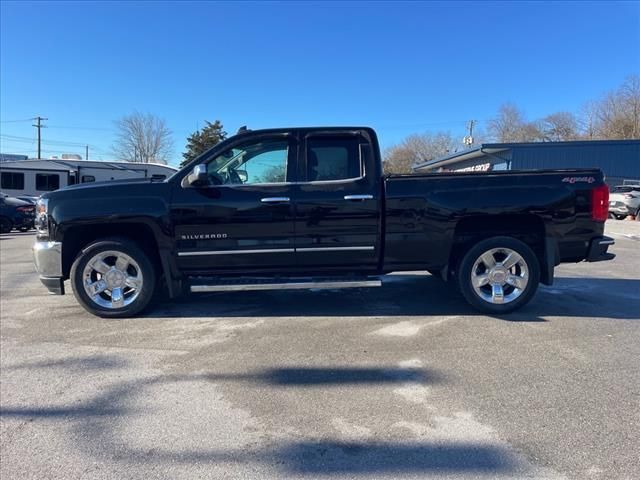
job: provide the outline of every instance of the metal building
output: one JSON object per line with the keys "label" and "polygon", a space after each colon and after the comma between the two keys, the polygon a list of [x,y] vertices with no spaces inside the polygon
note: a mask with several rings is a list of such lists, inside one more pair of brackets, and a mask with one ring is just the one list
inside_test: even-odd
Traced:
{"label": "metal building", "polygon": [[599,168],[604,172],[608,183],[612,185],[619,185],[625,180],[640,180],[640,140],[606,140],[596,141],[541,142],[535,143],[487,143],[475,148],[461,151],[414,166],[414,172],[474,171],[580,168]]}

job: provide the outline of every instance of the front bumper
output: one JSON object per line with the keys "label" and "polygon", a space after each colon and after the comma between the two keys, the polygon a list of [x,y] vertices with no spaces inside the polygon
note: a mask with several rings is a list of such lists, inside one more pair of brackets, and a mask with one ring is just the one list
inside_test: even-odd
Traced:
{"label": "front bumper", "polygon": [[615,243],[614,239],[605,236],[592,239],[589,248],[587,256],[586,261],[591,262],[606,261],[615,258],[615,254],[609,253],[607,251],[609,247]]}
{"label": "front bumper", "polygon": [[40,279],[50,293],[60,295],[65,295],[62,268],[62,242],[36,242],[33,247],[34,261],[36,269],[40,275]]}
{"label": "front bumper", "polygon": [[623,205],[610,206],[608,211],[617,215],[630,215],[634,212],[631,208],[626,205],[622,204]]}

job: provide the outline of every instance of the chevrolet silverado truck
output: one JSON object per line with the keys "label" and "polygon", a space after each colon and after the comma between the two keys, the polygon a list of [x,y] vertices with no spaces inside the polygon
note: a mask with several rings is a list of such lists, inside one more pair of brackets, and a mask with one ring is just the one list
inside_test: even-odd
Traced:
{"label": "chevrolet silverado truck", "polygon": [[90,313],[103,317],[130,317],[143,311],[156,295],[171,298],[190,292],[315,288],[380,287],[385,274],[396,271],[427,271],[457,285],[465,299],[478,310],[501,315],[523,306],[534,296],[540,282],[551,285],[555,267],[563,262],[600,261],[615,257],[607,251],[613,240],[602,235],[608,212],[608,189],[598,169],[384,175],[376,132],[364,127],[331,127],[243,130],[200,155],[168,179],[138,179],[75,185],[44,194],[37,203],[35,261],[42,282],[51,293],[64,294],[67,278],[79,303]]}

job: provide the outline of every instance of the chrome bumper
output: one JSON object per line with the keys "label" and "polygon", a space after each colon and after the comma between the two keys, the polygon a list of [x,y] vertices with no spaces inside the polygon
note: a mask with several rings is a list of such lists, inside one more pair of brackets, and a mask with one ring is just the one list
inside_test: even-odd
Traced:
{"label": "chrome bumper", "polygon": [[64,295],[64,286],[62,270],[62,242],[36,242],[33,247],[34,261],[36,269],[39,273],[41,282],[46,286],[50,293]]}

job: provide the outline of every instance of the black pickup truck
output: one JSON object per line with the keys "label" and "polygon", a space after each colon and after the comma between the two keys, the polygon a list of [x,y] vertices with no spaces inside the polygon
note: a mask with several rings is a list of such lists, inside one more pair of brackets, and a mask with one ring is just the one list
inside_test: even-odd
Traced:
{"label": "black pickup truck", "polygon": [[173,298],[188,291],[197,292],[278,289],[368,287],[381,286],[384,273],[425,270],[445,280],[457,283],[464,298],[479,310],[495,314],[507,313],[526,304],[536,292],[539,283],[552,284],[555,266],[563,262],[610,260],[614,255],[606,252],[613,240],[602,235],[608,212],[608,189],[598,169],[397,175],[384,176],[376,132],[362,127],[245,130],[213,147],[166,180],[142,179],[76,185],[43,195],[37,204],[35,262],[42,281],[51,293],[64,294],[64,280],[69,279],[78,302],[89,312],[104,317],[125,317],[137,314],[150,304],[156,293]]}

